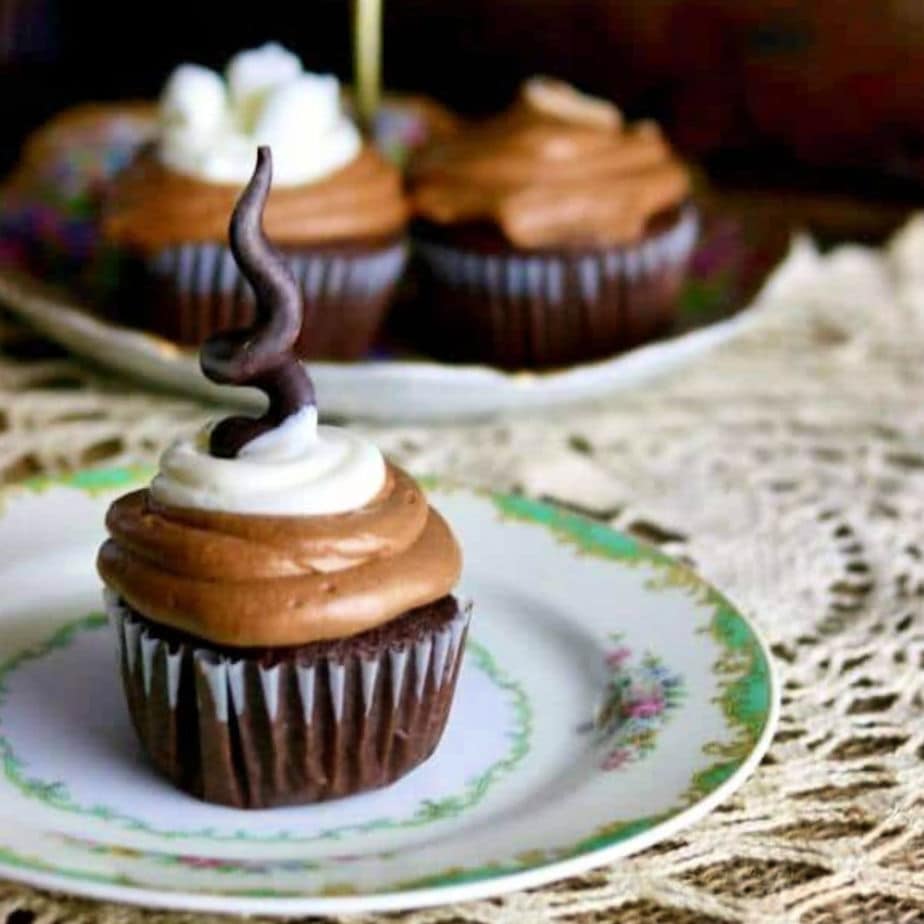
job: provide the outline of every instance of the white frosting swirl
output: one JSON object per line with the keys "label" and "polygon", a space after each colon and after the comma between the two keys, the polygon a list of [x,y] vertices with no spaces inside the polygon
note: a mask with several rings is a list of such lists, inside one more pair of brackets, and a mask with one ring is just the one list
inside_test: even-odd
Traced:
{"label": "white frosting swirl", "polygon": [[265,143],[273,148],[275,186],[302,185],[322,178],[351,162],[360,152],[362,143],[359,131],[342,110],[337,77],[304,72],[299,58],[273,42],[259,48],[239,53],[227,64],[225,79],[208,68],[184,63],[174,70],[165,86],[160,103],[161,128],[158,146],[159,160],[171,169],[212,183],[245,183],[252,174],[256,148]]}
{"label": "white frosting swirl", "polygon": [[362,507],[379,493],[386,481],[386,463],[377,446],[344,429],[318,425],[316,408],[306,408],[288,418],[282,425],[248,443],[234,459],[212,457],[208,451],[209,425],[192,438],[179,440],[166,450],[160,461],[160,471],[151,484],[151,496],[163,505],[245,514],[309,516],[342,513]]}

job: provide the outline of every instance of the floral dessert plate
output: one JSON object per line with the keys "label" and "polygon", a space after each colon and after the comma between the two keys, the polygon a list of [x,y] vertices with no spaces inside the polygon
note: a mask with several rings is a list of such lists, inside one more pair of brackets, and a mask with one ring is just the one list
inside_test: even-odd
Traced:
{"label": "floral dessert plate", "polygon": [[248,813],[200,803],[176,791],[149,768],[138,749],[118,685],[114,633],[102,615],[93,558],[103,535],[103,515],[112,497],[148,480],[148,470],[104,469],[24,483],[4,493],[0,515],[2,599],[0,620],[0,877],[103,899],[181,909],[289,915],[390,910],[466,900],[538,885],[600,865],[655,843],[697,820],[742,783],[766,751],[776,722],[778,689],[766,647],[747,620],[691,571],[625,535],[552,506],[526,499],[433,488],[433,501],[451,522],[467,553],[461,593],[476,601],[472,626],[450,723],[433,758],[389,789],[313,806]]}
{"label": "floral dessert plate", "polygon": [[[484,365],[452,365],[425,359],[389,356],[354,362],[312,361],[310,366],[320,405],[331,417],[351,417],[385,421],[426,422],[476,419],[573,403],[635,387],[685,365],[732,338],[751,325],[753,310],[702,316],[695,306],[682,316],[677,334],[602,361],[590,362],[558,370],[534,372],[507,372]],[[250,390],[217,386],[202,377],[196,352],[154,335],[115,324],[93,315],[62,289],[48,287],[20,271],[0,268],[0,302],[50,338],[76,354],[125,375],[156,386],[232,405],[260,407],[262,399]]]}

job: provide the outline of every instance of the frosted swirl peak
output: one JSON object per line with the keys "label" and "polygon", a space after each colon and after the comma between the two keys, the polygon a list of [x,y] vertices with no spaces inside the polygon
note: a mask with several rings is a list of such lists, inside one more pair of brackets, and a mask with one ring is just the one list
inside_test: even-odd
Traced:
{"label": "frosted swirl peak", "polygon": [[224,77],[205,67],[185,63],[174,69],[161,95],[158,158],[174,171],[210,182],[232,184],[246,182],[251,175],[255,150],[260,145],[269,145],[273,148],[276,186],[293,186],[320,180],[354,160],[363,146],[358,129],[342,109],[339,81],[333,76],[305,72],[298,57],[274,42],[238,54],[230,60]]}
{"label": "frosted swirl peak", "polygon": [[168,448],[161,457],[160,469],[151,486],[151,497],[162,505],[232,513],[289,516],[313,516],[343,513],[363,507],[379,494],[386,482],[386,464],[377,446],[344,428],[318,425],[316,407],[307,407],[290,416],[281,425],[249,442],[234,459],[219,458],[209,454],[209,424],[192,438],[181,439]]}

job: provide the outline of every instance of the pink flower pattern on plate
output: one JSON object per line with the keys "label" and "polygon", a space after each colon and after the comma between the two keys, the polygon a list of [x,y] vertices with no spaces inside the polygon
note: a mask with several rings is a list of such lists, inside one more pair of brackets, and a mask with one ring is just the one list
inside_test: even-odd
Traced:
{"label": "pink flower pattern on plate", "polygon": [[620,770],[638,762],[654,750],[659,732],[684,699],[685,688],[682,676],[668,669],[658,656],[647,651],[636,664],[632,664],[632,650],[621,642],[621,635],[613,634],[610,639],[616,644],[603,657],[609,673],[604,699],[592,727],[604,752],[600,767],[605,771]]}

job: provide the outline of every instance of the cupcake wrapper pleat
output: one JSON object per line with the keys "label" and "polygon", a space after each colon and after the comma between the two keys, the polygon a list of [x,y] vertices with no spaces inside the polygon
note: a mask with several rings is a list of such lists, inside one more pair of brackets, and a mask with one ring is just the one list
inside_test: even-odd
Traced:
{"label": "cupcake wrapper pleat", "polygon": [[366,652],[341,659],[319,657],[310,662],[285,661],[269,667],[251,658],[230,658],[209,649],[181,643],[171,645],[156,636],[112,593],[106,592],[106,607],[118,640],[120,666],[131,717],[142,744],[157,767],[179,787],[207,801],[247,808],[325,800],[381,786],[396,779],[432,754],[445,725],[463,653],[470,609],[462,609],[448,624],[409,643],[391,646],[377,656]]}
{"label": "cupcake wrapper pleat", "polygon": [[[320,250],[282,249],[302,292],[307,316],[295,349],[302,356],[348,359],[363,355],[370,347],[406,261],[407,246],[401,241],[373,247]],[[179,343],[198,345],[215,332],[249,325],[254,319],[255,301],[252,289],[241,274],[227,245],[214,243],[188,243],[164,249],[124,274],[127,279],[134,277],[138,298],[125,298],[125,309],[142,304],[141,316],[126,316],[119,319],[155,332]]]}
{"label": "cupcake wrapper pleat", "polygon": [[598,251],[482,252],[421,240],[415,243],[423,284],[418,319],[429,347],[450,359],[490,361],[507,367],[556,365],[606,355],[650,339],[669,327],[675,315],[676,301],[699,231],[695,209],[687,208],[672,226],[633,245]]}

